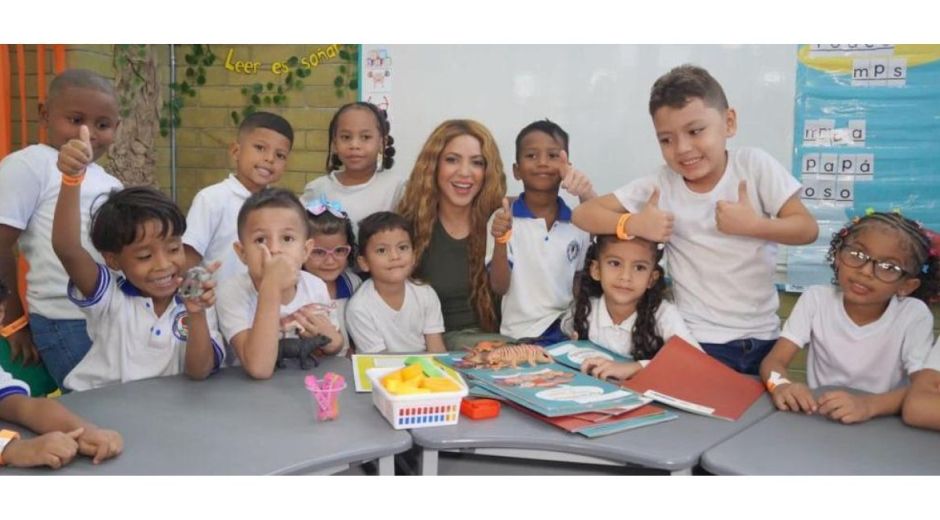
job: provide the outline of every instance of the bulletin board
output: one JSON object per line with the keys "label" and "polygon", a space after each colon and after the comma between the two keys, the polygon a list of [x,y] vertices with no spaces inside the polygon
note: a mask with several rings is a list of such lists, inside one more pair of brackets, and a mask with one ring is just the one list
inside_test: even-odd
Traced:
{"label": "bulletin board", "polygon": [[896,210],[934,230],[940,230],[940,93],[940,45],[846,44],[812,44],[798,47],[792,168],[802,182],[802,202],[814,213],[820,226],[820,236],[814,245],[789,248],[787,259],[788,289],[799,290],[809,285],[829,283],[833,273],[824,260],[831,238],[851,217],[863,214],[870,208],[879,211]]}

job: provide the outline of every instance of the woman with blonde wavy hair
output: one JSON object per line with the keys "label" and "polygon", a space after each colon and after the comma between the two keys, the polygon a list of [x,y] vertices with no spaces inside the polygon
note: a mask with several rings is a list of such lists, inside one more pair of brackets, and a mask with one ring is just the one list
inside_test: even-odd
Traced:
{"label": "woman with blonde wavy hair", "polygon": [[446,331],[444,339],[448,349],[454,350],[469,346],[481,340],[509,340],[495,333],[499,328],[495,297],[489,286],[484,260],[487,237],[486,226],[490,215],[499,208],[506,191],[506,179],[497,145],[490,132],[481,124],[472,120],[449,120],[440,124],[430,135],[420,152],[397,211],[411,222],[415,231],[414,247],[419,263],[414,275],[429,283],[440,296]]}

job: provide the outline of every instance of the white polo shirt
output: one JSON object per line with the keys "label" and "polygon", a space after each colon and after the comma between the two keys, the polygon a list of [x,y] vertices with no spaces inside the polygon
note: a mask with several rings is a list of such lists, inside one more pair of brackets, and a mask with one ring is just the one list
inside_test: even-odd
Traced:
{"label": "white polo shirt", "polygon": [[[159,317],[155,314],[152,299],[145,296],[125,278],[115,275],[104,265],[98,264],[99,272],[94,292],[86,299],[70,281],[68,288],[69,297],[86,315],[88,332],[92,342],[90,350],[64,380],[64,387],[80,392],[118,382],[125,382],[154,377],[175,375],[183,372],[188,331],[185,320],[188,315],[182,300],[177,296]],[[215,311],[211,308],[205,311],[215,357],[214,370],[218,369],[224,359],[224,351],[217,329]]]}
{"label": "white polo shirt", "polygon": [[807,360],[807,377],[810,388],[822,386],[843,386],[874,393],[884,393],[907,384],[908,375],[922,368],[933,341],[933,317],[928,307],[920,300],[909,297],[901,299],[893,297],[884,313],[877,321],[863,326],[856,325],[845,312],[842,292],[831,286],[813,286],[801,295],[780,335],[802,348],[809,345]]}
{"label": "white polo shirt", "polygon": [[386,352],[391,353],[418,352],[427,351],[425,334],[444,333],[443,320],[439,298],[431,285],[418,285],[410,280],[406,281],[405,296],[401,309],[395,311],[386,303],[375,289],[373,279],[364,282],[349,301],[346,311],[346,322],[351,337],[356,346],[357,352],[366,353]]}
{"label": "white polo shirt", "polygon": [[779,303],[774,280],[776,265],[776,244],[765,240],[722,233],[716,228],[716,205],[718,201],[737,201],[740,180],[746,181],[749,199],[756,212],[763,217],[776,216],[788,199],[800,189],[800,184],[783,166],[767,153],[757,148],[729,149],[726,171],[710,193],[695,193],[687,187],[682,176],[664,165],[653,175],[637,179],[613,193],[623,207],[632,212],[642,211],[655,186],[660,190],[659,208],[673,213],[675,217],[672,239],[666,243],[665,256],[669,273],[672,278],[675,301],[692,334],[702,343],[724,343],[742,338],[773,339],[777,338],[780,321],[776,313]]}
{"label": "white polo shirt", "polygon": [[206,264],[219,260],[223,263],[214,275],[216,280],[221,281],[234,275],[247,272],[247,268],[234,251],[234,243],[238,241],[237,228],[237,216],[242,206],[251,193],[232,173],[224,180],[200,190],[194,198],[187,216],[187,228],[182,238],[183,242],[202,255]]}
{"label": "white polo shirt", "polygon": [[[603,297],[592,297],[590,301],[591,309],[587,318],[589,339],[592,342],[620,355],[633,358],[632,330],[636,322],[637,316],[635,312],[619,324],[615,324],[612,319]],[[701,350],[700,346],[688,330],[675,305],[667,301],[662,301],[655,314],[656,320],[654,332],[666,341],[674,336],[678,336],[693,346]],[[561,326],[562,331],[570,337],[574,331],[573,316],[574,309],[572,305],[562,319]]]}
{"label": "white polo shirt", "polygon": [[[257,307],[258,292],[251,280],[249,273],[245,272],[227,279],[219,284],[216,308],[219,315],[220,328],[226,341],[231,342],[232,338],[241,332],[252,328]],[[280,317],[286,317],[304,306],[312,303],[329,305],[331,301],[328,289],[323,281],[309,272],[300,271],[299,280],[294,298],[288,304],[280,306]],[[337,310],[333,309],[329,314],[330,321],[338,328]],[[295,332],[290,332],[284,337],[296,337]]]}
{"label": "white polo shirt", "polygon": [[311,201],[323,197],[332,200],[339,200],[352,221],[354,231],[358,237],[358,225],[359,221],[374,213],[382,211],[396,211],[397,206],[404,193],[406,178],[393,171],[376,172],[368,182],[359,185],[349,186],[342,185],[337,178],[337,172],[333,171],[328,174],[317,178],[307,184],[301,197],[302,202],[306,205]]}
{"label": "white polo shirt", "polygon": [[344,341],[343,347],[336,355],[341,357],[347,354],[351,344],[345,320],[346,308],[351,297],[362,284],[362,279],[348,268],[336,279],[336,298],[332,300],[336,307],[336,312],[338,325]]}
{"label": "white polo shirt", "polygon": [[0,401],[9,396],[18,394],[29,397],[30,391],[29,387],[25,382],[15,379],[0,366]]}
{"label": "white polo shirt", "polygon": [[[509,291],[502,298],[502,318],[500,334],[515,338],[536,337],[540,335],[567,310],[573,299],[573,281],[575,273],[583,267],[590,236],[571,222],[571,210],[559,196],[558,200],[558,215],[551,229],[547,228],[545,220],[534,216],[525,203],[524,192],[511,206],[513,219],[511,240],[506,244],[511,272]],[[491,233],[495,212],[487,224],[487,245],[485,261],[487,267],[491,263],[495,246],[495,240]]]}
{"label": "white polo shirt", "polygon": [[[67,273],[53,250],[51,241],[54,212],[58,197],[62,174],[57,167],[58,150],[44,144],[36,144],[9,155],[0,162],[0,223],[23,231],[18,240],[19,249],[31,266],[27,274],[27,299],[30,311],[51,319],[84,319],[82,312],[70,302],[66,294],[68,279]],[[98,263],[104,260],[91,243],[89,232],[90,214],[107,199],[101,195],[123,187],[120,181],[107,173],[95,162],[88,166],[81,188],[80,203],[81,226],[80,237],[82,245]]]}
{"label": "white polo shirt", "polygon": [[940,338],[938,338],[936,344],[932,348],[922,368],[927,369],[931,369],[936,371],[940,371]]}

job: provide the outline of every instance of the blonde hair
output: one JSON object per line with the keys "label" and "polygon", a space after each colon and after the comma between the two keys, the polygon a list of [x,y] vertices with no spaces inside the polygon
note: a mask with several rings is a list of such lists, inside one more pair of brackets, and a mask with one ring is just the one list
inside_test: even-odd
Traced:
{"label": "blonde hair", "polygon": [[398,206],[398,212],[413,224],[415,256],[420,260],[428,247],[433,230],[438,218],[440,194],[437,182],[437,172],[440,156],[449,142],[458,136],[470,135],[479,141],[485,164],[483,186],[472,202],[471,211],[468,256],[471,301],[481,328],[487,331],[496,331],[498,326],[494,296],[489,286],[484,261],[487,236],[486,227],[490,215],[499,208],[506,193],[506,179],[500,154],[492,134],[481,124],[472,120],[449,120],[440,124],[430,135],[421,150],[406,186],[404,195]]}

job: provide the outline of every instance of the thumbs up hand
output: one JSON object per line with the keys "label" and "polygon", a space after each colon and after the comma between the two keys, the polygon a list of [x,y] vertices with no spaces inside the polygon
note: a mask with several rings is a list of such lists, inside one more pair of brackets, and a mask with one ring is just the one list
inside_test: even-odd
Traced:
{"label": "thumbs up hand", "polygon": [[491,230],[491,233],[494,238],[498,239],[502,237],[512,229],[512,214],[509,199],[504,196],[502,203],[502,207],[495,212]]}
{"label": "thumbs up hand", "polygon": [[674,221],[674,214],[659,208],[660,193],[658,187],[653,187],[653,191],[646,204],[640,212],[631,217],[626,226],[629,235],[641,237],[654,242],[668,242],[673,231]]}
{"label": "thumbs up hand", "polygon": [[93,160],[93,149],[90,140],[90,135],[87,125],[82,125],[80,129],[79,139],[72,139],[60,148],[57,163],[57,167],[62,173],[71,177],[77,177],[83,175],[86,168]]}
{"label": "thumbs up hand", "polygon": [[567,152],[561,151],[561,158],[562,164],[560,168],[561,186],[570,194],[579,198],[582,202],[596,196],[591,181],[584,173],[577,169],[569,162]]}
{"label": "thumbs up hand", "polygon": [[716,206],[716,222],[718,230],[723,233],[731,235],[752,236],[761,218],[751,205],[747,190],[747,182],[741,179],[738,189],[738,202],[724,201],[717,201]]}

